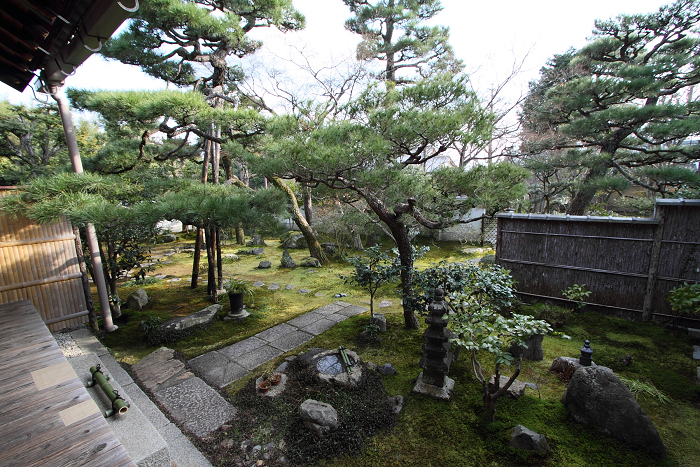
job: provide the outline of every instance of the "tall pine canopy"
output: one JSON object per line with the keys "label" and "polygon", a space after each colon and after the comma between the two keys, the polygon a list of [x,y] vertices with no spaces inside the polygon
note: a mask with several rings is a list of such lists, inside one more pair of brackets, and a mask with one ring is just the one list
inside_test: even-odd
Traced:
{"label": "tall pine canopy", "polygon": [[583,215],[598,190],[633,184],[664,196],[682,187],[697,187],[700,183],[700,176],[694,169],[693,162],[700,160],[700,149],[697,138],[700,134],[700,107],[693,89],[700,81],[700,38],[697,27],[700,16],[700,2],[696,0],[679,0],[651,14],[621,15],[609,21],[596,21],[593,34],[586,46],[554,57],[541,71],[540,79],[530,84],[530,91],[522,110],[526,154],[536,154],[553,150],[564,150],[566,155],[553,162],[561,167],[584,167],[585,171],[568,207],[568,214]]}

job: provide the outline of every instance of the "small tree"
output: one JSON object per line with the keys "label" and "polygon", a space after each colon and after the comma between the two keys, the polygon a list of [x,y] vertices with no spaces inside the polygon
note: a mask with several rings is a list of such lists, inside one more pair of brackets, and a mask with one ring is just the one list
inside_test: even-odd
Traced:
{"label": "small tree", "polygon": [[371,316],[374,317],[373,306],[374,297],[378,289],[383,285],[388,282],[396,279],[400,271],[400,267],[396,256],[392,257],[384,250],[379,246],[373,246],[364,250],[361,255],[348,257],[345,259],[355,268],[350,276],[339,275],[346,283],[355,284],[368,290],[370,297],[370,308]]}
{"label": "small tree", "polygon": [[[475,376],[483,388],[483,398],[487,419],[493,422],[497,400],[510,388],[520,372],[522,357],[518,360],[515,372],[502,387],[500,383],[500,375],[501,364],[509,365],[515,360],[509,351],[512,344],[526,346],[525,340],[535,334],[544,334],[553,330],[545,321],[537,320],[529,316],[513,314],[509,319],[497,313],[502,309],[510,306],[513,296],[513,281],[507,271],[499,267],[477,270],[474,279],[465,290],[451,295],[451,304],[456,312],[451,324],[457,337],[452,342],[470,352],[472,365]],[[478,353],[481,349],[489,353],[495,358],[495,382],[493,390],[489,388],[488,380],[483,374],[482,366],[478,358]]]}

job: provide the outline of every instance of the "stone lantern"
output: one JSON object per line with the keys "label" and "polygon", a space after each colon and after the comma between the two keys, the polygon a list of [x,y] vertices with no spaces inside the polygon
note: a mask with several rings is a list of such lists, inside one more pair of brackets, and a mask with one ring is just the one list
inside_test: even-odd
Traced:
{"label": "stone lantern", "polygon": [[579,362],[581,366],[591,366],[592,360],[593,349],[591,349],[589,340],[584,340],[584,346],[580,349],[580,353]]}
{"label": "stone lantern", "polygon": [[435,292],[435,298],[428,308],[429,313],[425,323],[429,325],[423,336],[424,342],[422,349],[422,356],[419,365],[424,371],[419,376],[413,391],[443,399],[449,399],[450,393],[454,386],[454,381],[447,376],[454,356],[450,350],[451,346],[449,339],[453,337],[451,331],[447,329],[449,308],[444,299],[444,290],[437,288]]}

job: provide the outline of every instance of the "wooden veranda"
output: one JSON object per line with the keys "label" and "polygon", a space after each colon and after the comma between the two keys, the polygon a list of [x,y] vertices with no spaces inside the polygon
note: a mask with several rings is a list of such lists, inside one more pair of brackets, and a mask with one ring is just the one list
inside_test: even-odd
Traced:
{"label": "wooden veranda", "polygon": [[136,466],[110,428],[84,386],[59,348],[37,311],[28,299],[0,305],[0,466],[43,466],[106,466],[115,467]]}

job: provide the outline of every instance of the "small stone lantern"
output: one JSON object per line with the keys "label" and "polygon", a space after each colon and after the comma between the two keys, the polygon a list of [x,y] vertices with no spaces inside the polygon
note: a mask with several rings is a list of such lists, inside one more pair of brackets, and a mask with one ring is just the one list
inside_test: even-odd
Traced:
{"label": "small stone lantern", "polygon": [[583,348],[582,346],[580,352],[579,362],[581,366],[591,366],[592,360],[593,349],[591,349],[589,340],[585,340]]}

